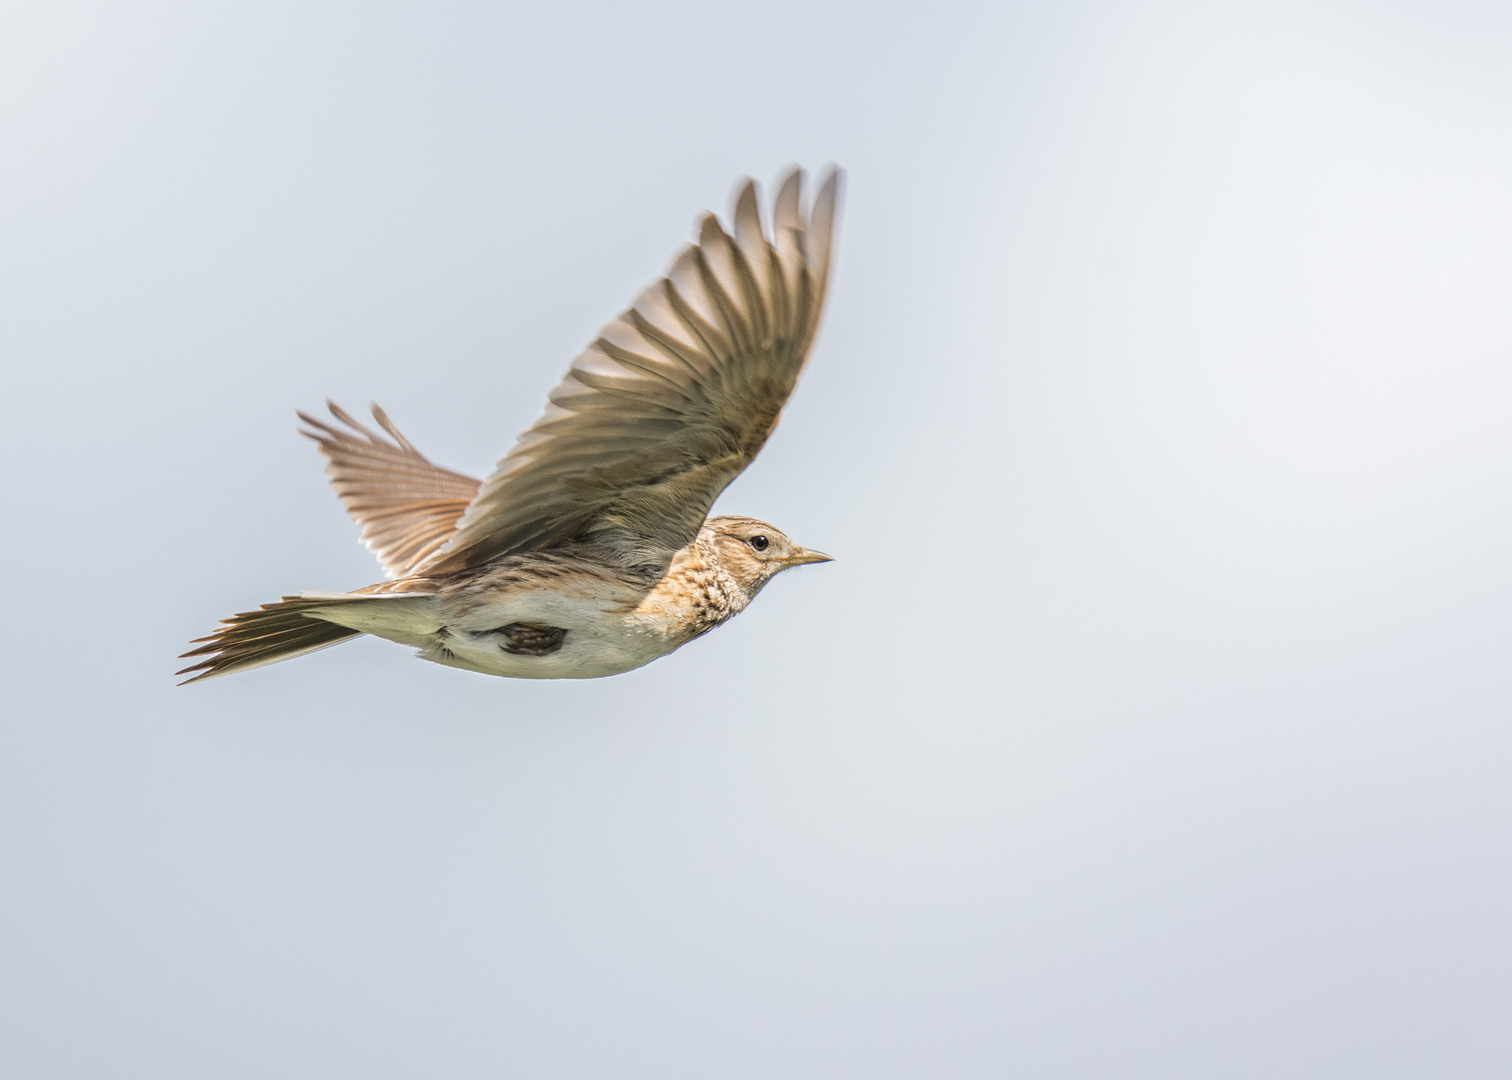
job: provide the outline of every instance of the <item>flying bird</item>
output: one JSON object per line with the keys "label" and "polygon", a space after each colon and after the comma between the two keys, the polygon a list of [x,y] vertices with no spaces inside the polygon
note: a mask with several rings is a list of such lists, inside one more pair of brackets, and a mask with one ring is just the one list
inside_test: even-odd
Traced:
{"label": "flying bird", "polygon": [[546,410],[482,482],[430,463],[375,404],[373,430],[330,402],[331,421],[298,414],[325,457],[333,488],[389,579],[349,593],[308,591],[233,616],[186,654],[191,683],[303,655],[366,634],[414,647],[424,660],[493,675],[530,678],[594,678],[630,671],[667,654],[741,612],[781,570],[830,560],[763,522],[740,516],[706,517],[717,496],[748,466],[769,437],[805,363],[824,303],[842,173],[832,168],[805,209],[801,169],[786,175],[772,204],[770,234],[764,229],[753,180],[740,186],[729,233],[712,213],[703,216],[697,240],[578,356],[550,396]]}

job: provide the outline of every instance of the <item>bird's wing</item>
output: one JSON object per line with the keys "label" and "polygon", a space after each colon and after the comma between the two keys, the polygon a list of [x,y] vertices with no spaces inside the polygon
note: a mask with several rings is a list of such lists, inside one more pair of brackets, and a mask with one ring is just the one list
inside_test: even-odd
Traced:
{"label": "bird's wing", "polygon": [[827,283],[841,173],[831,170],[806,217],[800,206],[802,172],[796,169],[783,181],[773,206],[773,236],[764,234],[754,183],[748,180],[737,196],[732,237],[711,213],[702,220],[698,242],[679,254],[665,278],[650,287],[575,360],[562,382],[550,394],[547,410],[496,466],[446,542],[413,568],[417,573],[456,571],[510,552],[537,549],[571,538],[597,537],[634,551],[674,551],[694,539],[717,495],[749,464],[766,440],[797,380],[817,327]]}
{"label": "bird's wing", "polygon": [[378,405],[372,407],[373,416],[390,439],[370,430],[334,404],[327,402],[332,415],[344,428],[321,421],[301,412],[298,417],[312,429],[301,432],[316,441],[328,462],[326,470],[346,511],[361,529],[361,541],[378,559],[385,573],[392,578],[402,577],[444,543],[479,490],[480,481],[433,465],[412,446]]}

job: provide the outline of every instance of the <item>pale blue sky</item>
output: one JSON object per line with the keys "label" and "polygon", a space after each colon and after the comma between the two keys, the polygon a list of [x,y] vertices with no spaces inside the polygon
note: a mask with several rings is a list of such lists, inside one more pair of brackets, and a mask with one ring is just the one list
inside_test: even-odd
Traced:
{"label": "pale blue sky", "polygon": [[[1495,4],[878,4],[49,3],[0,14],[0,298],[7,588],[0,766],[0,1072],[8,1077],[1161,1078],[1504,1077],[1511,1065],[1512,664],[1512,16]],[[737,621],[651,667],[607,681],[533,684],[446,671],[372,640],[193,688],[173,688],[174,656],[226,614],[301,588],[345,589],[377,579],[292,411],[377,400],[434,460],[477,475],[508,447],[576,351],[655,274],[745,172],[768,182],[789,161],[850,171],[831,305],[811,365],[773,442],[719,506],[766,519],[839,561],[783,576]]]}

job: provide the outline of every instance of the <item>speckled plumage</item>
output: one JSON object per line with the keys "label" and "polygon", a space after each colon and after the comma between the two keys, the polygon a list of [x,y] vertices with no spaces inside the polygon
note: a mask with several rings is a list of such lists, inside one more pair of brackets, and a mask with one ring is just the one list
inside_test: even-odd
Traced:
{"label": "speckled plumage", "polygon": [[770,525],[746,517],[705,517],[717,494],[753,459],[775,426],[813,341],[827,285],[840,175],[832,171],[806,215],[800,210],[802,173],[794,169],[774,199],[772,236],[762,229],[754,183],[746,181],[736,200],[733,235],[708,214],[695,244],[576,360],[540,418],[483,482],[433,465],[375,405],[376,433],[331,404],[335,424],[299,414],[327,460],[334,489],[391,579],[350,593],[306,592],[232,617],[189,653],[191,682],[291,658],[366,633],[416,647],[422,659],[490,674],[532,678],[587,678],[628,671],[668,653],[740,612],[777,572],[829,557],[798,546]]}

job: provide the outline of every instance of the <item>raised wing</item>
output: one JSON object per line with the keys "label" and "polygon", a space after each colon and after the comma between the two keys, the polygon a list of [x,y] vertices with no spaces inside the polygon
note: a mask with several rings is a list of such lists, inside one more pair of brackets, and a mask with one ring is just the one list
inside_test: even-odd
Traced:
{"label": "raised wing", "polygon": [[806,217],[800,207],[803,173],[795,169],[782,184],[773,206],[773,236],[764,235],[754,183],[748,180],[737,197],[732,237],[711,213],[703,219],[698,242],[678,255],[666,277],[648,289],[581,354],[549,397],[549,407],[487,478],[450,539],[413,568],[422,574],[455,571],[511,552],[538,549],[572,538],[600,537],[629,551],[672,552],[694,539],[716,497],[753,459],[769,435],[796,382],[817,328],[826,289],[841,173],[829,173]]}
{"label": "raised wing", "polygon": [[299,412],[299,418],[312,429],[301,432],[316,441],[328,461],[327,472],[346,511],[361,528],[361,541],[378,559],[385,573],[392,578],[403,577],[453,535],[458,520],[479,491],[480,481],[434,465],[416,450],[378,406],[372,406],[373,417],[391,439],[369,430],[334,403],[327,402],[331,415],[349,431]]}

